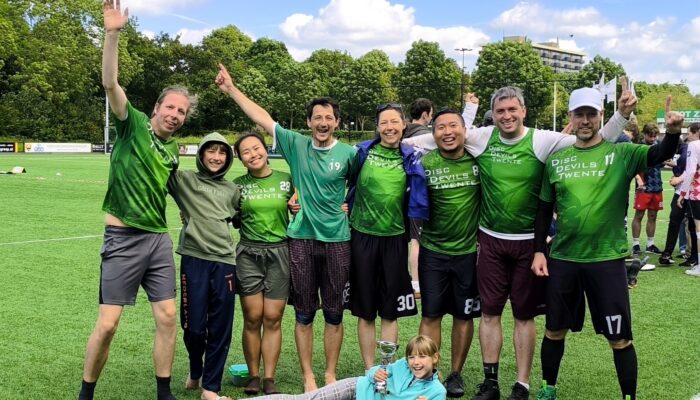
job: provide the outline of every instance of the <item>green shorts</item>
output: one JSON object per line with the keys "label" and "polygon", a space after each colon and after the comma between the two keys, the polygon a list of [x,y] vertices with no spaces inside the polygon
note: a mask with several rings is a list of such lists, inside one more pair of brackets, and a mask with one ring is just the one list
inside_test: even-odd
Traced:
{"label": "green shorts", "polygon": [[285,241],[280,243],[239,242],[236,251],[236,270],[239,296],[248,296],[263,292],[264,298],[284,300],[288,298],[290,286],[289,253],[287,241]]}

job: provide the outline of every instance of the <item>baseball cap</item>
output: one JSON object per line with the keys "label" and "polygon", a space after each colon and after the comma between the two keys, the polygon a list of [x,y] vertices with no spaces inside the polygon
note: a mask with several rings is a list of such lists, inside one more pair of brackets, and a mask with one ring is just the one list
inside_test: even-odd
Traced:
{"label": "baseball cap", "polygon": [[592,107],[598,111],[602,111],[602,105],[601,94],[597,89],[585,87],[574,90],[571,94],[569,101],[569,111],[572,111],[578,108],[583,107]]}

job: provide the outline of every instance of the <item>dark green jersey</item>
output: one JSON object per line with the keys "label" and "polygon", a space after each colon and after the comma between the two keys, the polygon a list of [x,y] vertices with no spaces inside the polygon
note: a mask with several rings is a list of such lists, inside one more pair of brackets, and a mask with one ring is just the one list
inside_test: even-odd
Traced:
{"label": "dark green jersey", "polygon": [[166,186],[170,173],[178,164],[178,147],[174,137],[164,141],[156,135],[151,126],[147,115],[135,109],[131,104],[127,102],[127,118],[122,121],[115,118],[115,125],[117,134],[110,160],[109,184],[102,208],[105,212],[113,215],[129,226],[153,232],[166,232],[167,228],[165,211],[167,190]]}
{"label": "dark green jersey", "polygon": [[356,152],[354,147],[338,141],[328,148],[319,148],[314,146],[311,138],[283,128],[276,123],[275,134],[279,150],[289,165],[292,178],[298,192],[298,198],[301,209],[289,224],[287,233],[290,238],[301,239],[312,239],[324,242],[341,242],[350,240],[350,233],[347,215],[342,210],[346,189],[346,181],[352,170]]}
{"label": "dark green jersey", "polygon": [[350,219],[350,223],[353,229],[368,234],[380,236],[388,236],[399,235],[405,232],[403,207],[406,188],[406,175],[403,165],[403,160],[398,148],[394,149],[386,148],[378,144],[370,149],[367,157],[360,171],[356,187],[355,201]]}
{"label": "dark green jersey", "polygon": [[593,147],[584,149],[573,147],[566,148],[555,153],[547,159],[540,197],[543,201],[554,202],[558,218],[556,223],[557,234],[554,239],[551,254],[551,258],[579,262],[591,262],[618,259],[630,254],[624,226],[624,220],[628,204],[629,183],[634,176],[647,167],[647,154],[650,146],[625,143],[615,144],[604,141]]}
{"label": "dark green jersey", "polygon": [[436,149],[422,157],[422,164],[425,170],[428,189],[430,212],[429,220],[424,222],[420,240],[421,246],[440,253],[451,255],[462,255],[476,252],[476,238],[477,234],[481,185],[480,180],[479,168],[474,158],[467,153],[462,157],[456,160],[446,159]]}
{"label": "dark green jersey", "polygon": [[241,240],[270,243],[280,242],[286,239],[286,233],[289,222],[289,216],[287,203],[294,191],[291,181],[291,175],[285,172],[273,171],[271,175],[263,178],[257,178],[249,174],[237,177],[233,180],[239,187],[241,191],[241,205],[240,218],[241,222],[240,233]]}
{"label": "dark green jersey", "polygon": [[504,143],[500,138],[500,131],[494,128],[485,150],[477,159],[480,168],[483,172],[481,179],[483,186],[483,199],[480,220],[481,227],[493,232],[509,234],[532,235],[534,231],[534,218],[537,207],[537,199],[540,189],[542,173],[544,166],[543,162],[538,159],[533,144],[533,129],[529,129],[523,139],[514,144]]}

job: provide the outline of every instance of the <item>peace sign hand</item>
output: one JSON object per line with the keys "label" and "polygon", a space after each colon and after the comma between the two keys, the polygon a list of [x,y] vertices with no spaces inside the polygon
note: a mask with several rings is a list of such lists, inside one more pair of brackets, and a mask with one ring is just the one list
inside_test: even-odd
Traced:
{"label": "peace sign hand", "polygon": [[121,13],[120,4],[120,0],[116,0],[116,4],[113,4],[113,0],[104,0],[103,5],[104,27],[106,32],[119,32],[128,22],[128,8],[125,9],[123,14]]}
{"label": "peace sign hand", "polygon": [[629,84],[626,76],[620,76],[620,83],[622,90],[621,96],[618,101],[618,111],[627,119],[629,119],[633,111],[635,111],[637,103],[637,98],[629,89]]}
{"label": "peace sign hand", "polygon": [[683,114],[675,111],[672,111],[671,106],[672,100],[672,96],[668,95],[666,100],[665,111],[665,119],[666,133],[675,134],[680,134],[684,118]]}

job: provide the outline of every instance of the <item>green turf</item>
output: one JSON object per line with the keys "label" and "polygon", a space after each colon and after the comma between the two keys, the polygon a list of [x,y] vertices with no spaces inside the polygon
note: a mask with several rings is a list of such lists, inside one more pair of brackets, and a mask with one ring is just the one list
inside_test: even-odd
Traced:
{"label": "green turf", "polygon": [[[99,274],[99,252],[103,231],[101,204],[106,187],[109,160],[104,155],[0,155],[0,171],[18,165],[24,166],[28,173],[20,175],[0,175],[0,271],[2,275],[0,297],[0,399],[34,398],[61,399],[76,398],[80,385],[84,348],[96,318]],[[700,392],[700,334],[699,279],[685,275],[682,268],[672,267],[641,273],[639,287],[631,291],[636,346],[639,359],[639,397],[643,399],[687,399]],[[154,374],[150,355],[154,329],[149,306],[144,294],[140,292],[136,306],[127,308],[112,346],[109,360],[97,387],[97,399],[148,399],[154,397]],[[569,334],[559,382],[560,399],[616,399],[619,392],[610,351],[603,337],[594,335],[588,322],[582,334]],[[293,310],[288,306],[283,323],[283,348],[276,379],[284,392],[301,392],[298,362],[293,337]],[[339,377],[360,375],[363,371],[357,344],[355,319],[346,313],[345,340],[340,360]],[[507,311],[504,317],[504,345],[500,373],[504,396],[515,376],[512,342],[512,320]],[[182,390],[187,371],[186,353],[178,331],[178,345],[173,374],[173,388],[178,399],[197,399],[199,394]],[[478,341],[476,337],[463,375],[470,393],[482,377]],[[240,343],[241,321],[240,306],[236,304],[233,341],[228,363],[243,363]],[[320,383],[323,369],[322,324],[316,323],[315,370]],[[401,343],[417,332],[419,317],[400,320]],[[174,203],[169,199],[168,217],[175,242],[180,224]],[[660,213],[656,241],[660,248],[664,242],[668,213],[666,209]],[[537,387],[540,381],[539,340],[530,384]],[[445,318],[442,355],[449,358],[449,318]],[[238,399],[245,396],[226,379],[222,392]],[[244,172],[237,161],[227,177],[232,178]],[[194,168],[193,158],[183,158],[182,168]],[[283,161],[273,160],[273,168],[287,169]],[[538,318],[538,330],[541,336],[543,318]],[[448,363],[446,358],[441,363],[443,374]],[[668,189],[666,203],[672,194]]]}

